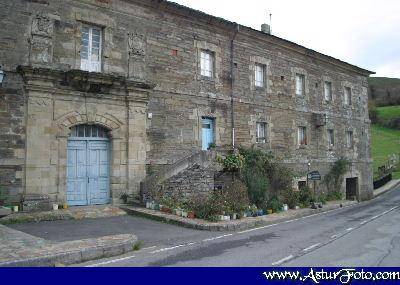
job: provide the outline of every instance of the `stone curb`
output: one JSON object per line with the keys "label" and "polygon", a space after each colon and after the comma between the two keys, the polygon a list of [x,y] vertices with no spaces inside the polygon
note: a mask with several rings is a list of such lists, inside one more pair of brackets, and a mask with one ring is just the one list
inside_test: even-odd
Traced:
{"label": "stone curb", "polygon": [[379,189],[381,189],[387,186],[387,184],[383,186],[382,187],[375,190],[374,191],[374,198],[378,197],[390,191],[399,186],[400,186],[400,180],[394,180],[394,184],[392,186],[388,187],[385,189],[380,191]]}
{"label": "stone curb", "polygon": [[188,219],[144,208],[123,206],[120,208],[128,213],[128,214],[146,218],[158,221],[198,230],[211,231],[230,231],[245,230],[261,226],[265,226],[277,223],[285,222],[333,210],[343,207],[350,207],[359,203],[356,201],[344,201],[341,203],[326,205],[321,209],[306,209],[298,210],[298,212],[294,212],[294,210],[290,210],[291,216],[284,216],[281,214],[275,214],[261,217],[251,218],[246,218],[235,221],[212,223],[196,219]]}
{"label": "stone curb", "polygon": [[[52,267],[58,264],[67,265],[76,264],[98,259],[118,256],[133,251],[133,248],[138,239],[135,235],[132,234],[128,235],[118,235],[113,237],[125,237],[125,241],[120,242],[120,241],[114,244],[95,246],[64,252],[55,253],[50,255],[46,255],[30,258],[14,260],[10,261],[0,262],[0,267]],[[91,239],[91,241],[101,240],[102,238],[97,239]],[[68,245],[68,242],[64,243]]]}

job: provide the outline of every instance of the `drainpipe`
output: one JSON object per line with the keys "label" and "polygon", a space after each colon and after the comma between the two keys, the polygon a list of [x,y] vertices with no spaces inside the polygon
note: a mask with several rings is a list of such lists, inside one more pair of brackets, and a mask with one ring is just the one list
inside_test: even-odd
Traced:
{"label": "drainpipe", "polygon": [[232,148],[234,151],[235,147],[235,129],[234,110],[234,80],[235,82],[234,70],[235,66],[234,65],[234,42],[238,33],[240,29],[240,28],[239,24],[236,24],[236,26],[234,34],[231,40],[231,48],[230,52],[231,54],[230,58],[231,62],[231,95],[230,93],[231,101],[231,117],[232,137]]}

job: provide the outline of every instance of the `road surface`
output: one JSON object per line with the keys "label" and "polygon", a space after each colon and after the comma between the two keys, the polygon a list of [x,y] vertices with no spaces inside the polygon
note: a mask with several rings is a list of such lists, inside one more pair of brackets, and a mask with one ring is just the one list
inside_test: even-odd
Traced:
{"label": "road surface", "polygon": [[[373,200],[347,208],[335,210],[310,217],[287,222],[234,233],[211,233],[201,232],[188,234],[184,231],[166,244],[162,243],[162,239],[152,244],[147,243],[145,249],[118,257],[90,262],[78,266],[120,266],[124,267],[149,266],[199,267],[208,266],[255,266],[260,267],[283,266],[336,266],[341,267],[354,266],[400,266],[400,187]],[[162,226],[159,231],[152,234],[159,237],[163,237]]]}

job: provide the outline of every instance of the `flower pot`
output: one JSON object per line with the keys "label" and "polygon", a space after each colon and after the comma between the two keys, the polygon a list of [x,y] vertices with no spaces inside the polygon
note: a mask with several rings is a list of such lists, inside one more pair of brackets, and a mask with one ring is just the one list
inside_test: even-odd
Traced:
{"label": "flower pot", "polygon": [[188,218],[190,219],[194,219],[195,217],[195,213],[193,212],[188,212]]}
{"label": "flower pot", "polygon": [[186,211],[182,211],[182,216],[183,218],[187,218],[188,217],[188,213]]}
{"label": "flower pot", "polygon": [[268,214],[273,214],[273,210],[271,209],[269,209],[267,210]]}
{"label": "flower pot", "polygon": [[54,211],[57,211],[59,209],[59,205],[57,204],[53,204],[52,206]]}
{"label": "flower pot", "polygon": [[13,206],[13,212],[18,212],[19,210],[19,206]]}
{"label": "flower pot", "polygon": [[282,208],[282,211],[286,212],[287,210],[288,212],[289,208],[287,204],[284,204]]}

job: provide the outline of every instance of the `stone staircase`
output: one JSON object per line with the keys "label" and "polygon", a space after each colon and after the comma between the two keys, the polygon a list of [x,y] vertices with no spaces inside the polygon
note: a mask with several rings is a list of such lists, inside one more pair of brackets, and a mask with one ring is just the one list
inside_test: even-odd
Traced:
{"label": "stone staircase", "polygon": [[190,169],[195,168],[199,168],[210,169],[215,161],[216,156],[217,152],[213,150],[209,151],[199,151],[194,153],[179,160],[173,164],[167,166],[162,170],[153,175],[147,177],[140,185],[140,195],[142,203],[148,200],[150,196],[151,191],[173,177],[177,177]]}

